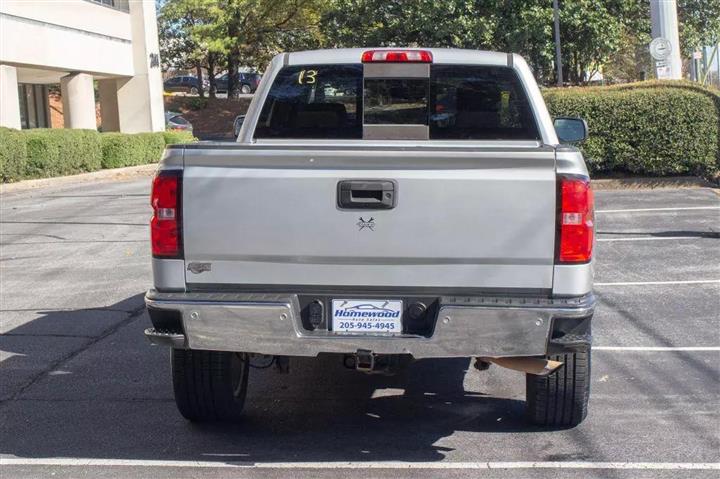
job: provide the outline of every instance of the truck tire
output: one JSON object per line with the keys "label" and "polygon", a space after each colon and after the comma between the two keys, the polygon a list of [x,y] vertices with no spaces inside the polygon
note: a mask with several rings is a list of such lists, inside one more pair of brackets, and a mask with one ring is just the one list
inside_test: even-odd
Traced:
{"label": "truck tire", "polygon": [[549,359],[563,362],[563,366],[549,376],[526,375],[526,389],[527,411],[530,421],[537,425],[552,428],[574,427],[580,424],[587,416],[590,387],[591,349],[588,347],[580,351],[548,356]]}
{"label": "truck tire", "polygon": [[194,422],[229,421],[237,421],[241,416],[247,390],[249,362],[246,354],[229,352],[173,349],[171,356],[172,377],[175,400],[180,413],[187,419]]}

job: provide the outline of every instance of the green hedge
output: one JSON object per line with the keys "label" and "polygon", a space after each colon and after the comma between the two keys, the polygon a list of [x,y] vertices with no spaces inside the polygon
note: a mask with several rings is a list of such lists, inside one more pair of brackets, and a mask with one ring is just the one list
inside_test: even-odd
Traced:
{"label": "green hedge", "polygon": [[711,176],[720,171],[720,94],[689,82],[664,82],[652,81],[611,87],[556,89],[545,90],[544,97],[552,116],[580,116],[589,123],[589,139],[581,145],[589,167],[595,173],[619,172],[646,175],[672,175],[691,174]]}
{"label": "green hedge", "polygon": [[32,129],[21,132],[25,137],[27,152],[27,163],[24,176],[36,178],[68,175],[100,169],[102,154],[99,134],[92,130]]}
{"label": "green hedge", "polygon": [[25,174],[27,163],[27,149],[23,134],[19,131],[0,127],[0,179],[3,182],[16,181],[22,178]]}
{"label": "green hedge", "polygon": [[127,134],[111,132],[101,133],[92,130],[48,129],[13,130],[0,127],[0,177],[3,182],[16,181],[22,179],[47,177],[67,175],[107,168],[141,165],[158,162],[166,145],[172,143],[186,143],[196,140],[190,133],[173,131],[152,133]]}
{"label": "green hedge", "polygon": [[196,141],[196,139],[192,133],[185,131],[173,130],[169,130],[161,133],[163,134],[166,145],[188,143]]}
{"label": "green hedge", "polygon": [[117,133],[105,133],[101,135],[103,156],[102,163],[102,168],[113,168],[139,165],[158,162],[166,145],[164,134],[148,133],[129,134]]}

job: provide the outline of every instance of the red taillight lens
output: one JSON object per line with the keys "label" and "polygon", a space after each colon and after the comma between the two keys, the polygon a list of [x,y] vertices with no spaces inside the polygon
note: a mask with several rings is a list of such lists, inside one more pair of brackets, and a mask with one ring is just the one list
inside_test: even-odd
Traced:
{"label": "red taillight lens", "polygon": [[559,248],[557,260],[561,263],[584,263],[591,260],[594,237],[594,201],[589,179],[584,178],[560,177],[560,209],[558,221],[559,225]]}
{"label": "red taillight lens", "polygon": [[431,52],[424,50],[370,50],[364,52],[362,55],[362,62],[365,63],[398,63],[402,62],[417,63],[432,63],[433,59]]}
{"label": "red taillight lens", "polygon": [[169,170],[158,172],[153,181],[151,197],[151,205],[153,209],[153,215],[151,219],[151,243],[153,256],[167,258],[182,258],[180,205],[182,178],[180,171]]}

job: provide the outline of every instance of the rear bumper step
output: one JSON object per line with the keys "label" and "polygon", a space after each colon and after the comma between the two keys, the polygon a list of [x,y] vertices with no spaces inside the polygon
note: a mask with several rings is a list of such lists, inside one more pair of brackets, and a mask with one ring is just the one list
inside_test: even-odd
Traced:
{"label": "rear bumper step", "polygon": [[165,332],[156,330],[155,328],[147,328],[144,332],[145,335],[152,344],[159,345],[170,346],[176,348],[185,348],[186,338],[183,333]]}
{"label": "rear bumper step", "polygon": [[547,353],[553,322],[557,318],[589,318],[593,312],[596,300],[592,294],[568,299],[493,297],[441,297],[433,333],[430,337],[408,334],[385,336],[352,335],[323,331],[309,331],[302,326],[298,296],[290,294],[230,293],[161,293],[150,289],[145,298],[151,317],[167,318],[170,311],[179,321],[168,333],[167,323],[161,331],[151,328],[145,333],[151,342],[179,348],[249,352],[270,355],[315,356],[321,353],[354,353],[359,349],[371,351],[376,354],[410,354],[416,358],[481,356],[486,357],[539,356]]}

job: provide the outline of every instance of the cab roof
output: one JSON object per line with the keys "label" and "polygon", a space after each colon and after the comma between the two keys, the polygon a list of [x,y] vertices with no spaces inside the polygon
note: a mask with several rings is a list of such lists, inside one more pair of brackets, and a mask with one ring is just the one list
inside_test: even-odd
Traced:
{"label": "cab roof", "polygon": [[402,47],[381,47],[377,48],[369,47],[367,48],[352,48],[313,50],[286,53],[285,64],[290,65],[361,63],[362,53],[371,50],[426,50],[431,52],[433,57],[433,64],[470,64],[507,66],[512,65],[514,55],[500,52],[463,49],[442,48]]}

